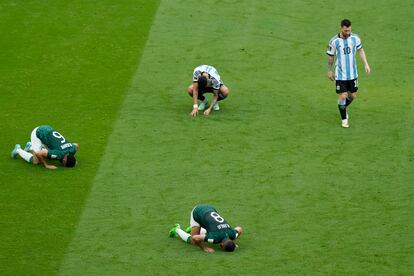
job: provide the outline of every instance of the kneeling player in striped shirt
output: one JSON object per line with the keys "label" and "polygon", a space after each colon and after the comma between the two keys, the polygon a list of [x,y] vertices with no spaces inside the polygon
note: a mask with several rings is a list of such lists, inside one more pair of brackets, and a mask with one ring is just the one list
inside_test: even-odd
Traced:
{"label": "kneeling player in striped shirt", "polygon": [[[360,39],[357,35],[351,32],[351,22],[347,19],[343,19],[341,23],[340,33],[336,35],[330,40],[327,51],[328,56],[328,77],[331,81],[336,80],[336,92],[338,95],[338,106],[342,121],[342,127],[349,128],[348,115],[346,108],[356,97],[356,94],[358,90],[358,79],[356,60],[356,52],[358,52],[364,64],[366,73],[369,75],[371,71]],[[332,71],[332,66],[336,55],[335,72]]]}
{"label": "kneeling player in striped shirt", "polygon": [[[223,100],[227,97],[229,93],[229,89],[223,82],[217,70],[213,66],[207,65],[200,65],[194,69],[193,74],[193,83],[188,87],[187,91],[189,95],[193,98],[193,109],[190,115],[193,116],[197,116],[199,111],[204,111],[204,115],[208,116],[212,109],[219,111],[219,101]],[[213,98],[209,108],[205,109],[208,102],[204,95],[206,93],[213,93]],[[198,100],[202,101],[198,106]]]}

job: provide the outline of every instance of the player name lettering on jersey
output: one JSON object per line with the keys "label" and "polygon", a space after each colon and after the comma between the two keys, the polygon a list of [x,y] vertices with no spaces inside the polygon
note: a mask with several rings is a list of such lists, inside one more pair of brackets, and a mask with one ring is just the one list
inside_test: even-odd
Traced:
{"label": "player name lettering on jersey", "polygon": [[222,229],[231,228],[229,224],[218,224],[217,227],[218,229]]}
{"label": "player name lettering on jersey", "polygon": [[72,144],[70,143],[66,143],[62,145],[61,148],[63,150],[67,148],[72,147]]}

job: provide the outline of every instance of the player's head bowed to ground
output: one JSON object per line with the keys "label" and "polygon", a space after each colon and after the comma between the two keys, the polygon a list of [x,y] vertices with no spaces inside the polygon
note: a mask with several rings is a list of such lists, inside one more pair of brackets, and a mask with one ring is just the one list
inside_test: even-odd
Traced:
{"label": "player's head bowed to ground", "polygon": [[[187,91],[189,95],[193,98],[193,109],[190,115],[193,116],[197,116],[199,111],[204,111],[204,115],[209,115],[213,109],[217,112],[220,108],[218,102],[225,99],[229,95],[229,90],[227,86],[223,82],[217,70],[213,66],[207,65],[200,65],[194,69],[193,74],[193,83],[188,87]],[[213,98],[211,103],[207,109],[208,101],[204,94],[207,93],[213,93]],[[198,106],[198,100],[202,101]]]}
{"label": "player's head bowed to ground", "polygon": [[52,169],[57,169],[56,165],[48,164],[45,159],[52,160],[58,160],[64,167],[74,167],[77,163],[75,155],[79,147],[78,143],[71,143],[61,134],[50,126],[46,125],[38,126],[32,131],[30,140],[23,150],[19,144],[16,144],[11,154],[12,158],[20,157],[29,163],[36,164],[42,164],[45,168]]}
{"label": "player's head bowed to ground", "polygon": [[198,205],[191,210],[190,219],[190,226],[185,230],[187,231],[182,230],[179,224],[175,224],[169,233],[170,237],[179,236],[184,241],[199,246],[204,251],[210,253],[214,252],[214,249],[206,245],[204,242],[215,244],[219,244],[222,249],[227,252],[232,252],[238,247],[234,241],[244,232],[240,226],[232,228],[228,223],[217,211],[212,205]]}

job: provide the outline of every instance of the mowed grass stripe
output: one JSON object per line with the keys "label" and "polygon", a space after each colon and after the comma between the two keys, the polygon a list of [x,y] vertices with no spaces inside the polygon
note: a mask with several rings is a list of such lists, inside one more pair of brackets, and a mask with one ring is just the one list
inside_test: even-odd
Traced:
{"label": "mowed grass stripe", "polygon": [[[408,76],[403,77],[398,90],[393,90],[392,66],[387,61],[403,61],[395,54],[385,59],[383,54],[392,44],[377,43],[376,37],[382,34],[369,23],[378,21],[377,13],[386,13],[387,7],[381,9],[374,1],[365,3],[365,9],[360,11],[357,1],[352,1],[344,13],[358,16],[354,23],[363,39],[372,67],[380,68],[370,79],[361,74],[361,97],[349,108],[353,126],[348,130],[340,129],[333,84],[326,80],[325,44],[336,31],[340,14],[335,14],[322,3],[318,4],[301,1],[284,2],[266,1],[257,2],[243,1],[225,1],[196,10],[197,1],[182,3],[163,1],[159,9],[141,62],[127,95],[73,241],[61,270],[62,274],[81,273],[111,274],[118,273],[202,273],[266,274],[275,272],[296,274],[317,273],[373,273],[410,272],[411,244],[409,219],[413,209],[407,200],[413,192],[408,184],[414,178],[406,158],[411,155],[409,133],[399,118],[412,118],[411,97],[401,92],[412,89]],[[215,204],[232,225],[241,224],[247,231],[240,241],[240,250],[234,254],[219,252],[207,256],[197,248],[167,237],[168,228],[176,221],[187,225],[189,212],[194,205],[202,202]],[[222,105],[222,110],[208,118],[188,118],[191,101],[184,91],[190,80],[192,68],[202,63],[215,64],[233,93]],[[390,24],[407,17],[411,6],[396,10],[379,24],[388,27],[385,37],[403,37],[403,32],[391,32]],[[315,23],[315,13],[322,19]],[[390,148],[378,145],[393,144]]]}
{"label": "mowed grass stripe", "polygon": [[[218,121],[225,121],[226,103],[223,103],[223,111],[210,121],[200,117],[193,120],[188,117],[191,101],[185,93],[185,88],[191,80],[192,69],[203,59],[201,49],[205,40],[205,34],[201,32],[204,28],[199,24],[189,24],[198,16],[191,7],[197,4],[196,0],[186,4],[179,4],[164,0],[159,8],[141,64],[136,73],[135,80],[127,95],[107,148],[102,165],[97,176],[78,228],[77,234],[72,243],[61,270],[62,274],[81,273],[116,273],[135,272],[146,273],[168,271],[168,266],[163,262],[168,258],[170,263],[172,256],[168,256],[170,244],[180,245],[166,238],[169,225],[174,222],[174,218],[188,217],[189,208],[200,201],[212,202],[218,200],[207,191],[221,184],[216,175],[210,188],[196,183],[199,177],[209,177],[212,167],[197,158],[202,156],[203,150],[200,143],[192,144],[194,138],[204,134],[210,127],[222,131],[215,126]],[[231,14],[231,20],[236,20],[237,16],[231,4],[224,4],[218,10],[223,21],[214,23],[212,33],[219,33],[221,24]],[[218,55],[207,55],[207,63],[217,63],[223,58],[222,45],[217,45],[211,50]],[[245,22],[238,27],[237,36],[242,39],[242,32],[246,27],[252,33],[251,20],[246,18]],[[227,67],[223,64],[224,72],[230,73],[230,65],[233,61],[229,59]],[[207,17],[213,12],[211,7],[203,11],[202,15]],[[193,259],[182,260],[182,264],[193,264]],[[204,148],[209,152],[212,148],[213,140]],[[201,168],[193,174],[192,166]],[[260,15],[257,7],[254,12],[255,17]],[[230,148],[235,149],[240,145],[232,144]],[[249,4],[245,3],[242,8],[247,9]],[[176,216],[169,216],[169,212],[173,212]],[[226,29],[225,33],[229,35],[230,29]],[[189,247],[191,253],[195,248]]]}
{"label": "mowed grass stripe", "polygon": [[[126,0],[115,3],[111,1],[88,2],[83,1],[0,1],[0,30],[2,37],[0,44],[1,59],[0,68],[0,108],[1,112],[0,163],[0,273],[14,275],[43,274],[54,274],[60,269],[60,263],[76,227],[82,208],[99,165],[109,135],[124,93],[138,62],[152,18],[157,6],[157,1]],[[12,160],[9,156],[15,143],[25,144],[29,139],[31,130],[41,124],[51,124],[71,141],[80,143],[80,149],[77,155],[79,163],[75,169],[60,168],[54,171],[27,164],[22,159]]]}

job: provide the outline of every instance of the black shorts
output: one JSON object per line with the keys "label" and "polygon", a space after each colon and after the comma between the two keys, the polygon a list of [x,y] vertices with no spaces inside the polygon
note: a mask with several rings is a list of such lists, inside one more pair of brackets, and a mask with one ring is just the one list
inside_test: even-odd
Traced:
{"label": "black shorts", "polygon": [[[213,93],[214,90],[213,87],[206,87],[205,90],[200,94],[209,93]],[[222,84],[220,84],[220,89],[221,87],[222,86],[224,85]]]}
{"label": "black shorts", "polygon": [[353,93],[358,91],[358,80],[356,79],[352,80],[336,80],[336,93],[338,94],[346,92],[350,92]]}

